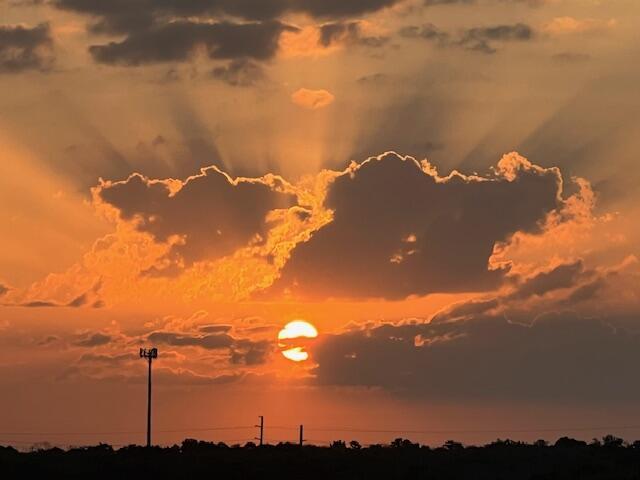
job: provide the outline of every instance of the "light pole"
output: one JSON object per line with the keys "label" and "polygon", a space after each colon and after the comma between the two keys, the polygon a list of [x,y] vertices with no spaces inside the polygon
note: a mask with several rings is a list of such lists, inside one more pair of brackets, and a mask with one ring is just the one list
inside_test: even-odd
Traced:
{"label": "light pole", "polygon": [[254,438],[259,441],[259,446],[263,446],[264,430],[264,416],[259,416],[260,422],[260,424],[254,426],[259,428],[259,437]]}
{"label": "light pole", "polygon": [[140,357],[148,359],[148,394],[147,417],[147,447],[151,447],[151,402],[152,380],[152,361],[158,357],[158,351],[156,347],[148,349],[144,348],[140,348]]}

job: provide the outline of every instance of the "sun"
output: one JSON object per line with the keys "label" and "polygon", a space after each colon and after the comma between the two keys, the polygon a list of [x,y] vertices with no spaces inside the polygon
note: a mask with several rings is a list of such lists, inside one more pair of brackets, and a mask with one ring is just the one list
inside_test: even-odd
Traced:
{"label": "sun", "polygon": [[309,354],[305,349],[304,344],[306,339],[315,339],[318,335],[318,331],[311,323],[301,320],[294,320],[285,325],[278,334],[279,346],[284,357],[295,362],[305,361],[309,358]]}

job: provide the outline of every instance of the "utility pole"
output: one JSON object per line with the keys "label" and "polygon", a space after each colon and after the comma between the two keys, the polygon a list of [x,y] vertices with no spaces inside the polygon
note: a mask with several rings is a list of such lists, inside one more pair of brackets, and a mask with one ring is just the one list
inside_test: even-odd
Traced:
{"label": "utility pole", "polygon": [[144,358],[148,359],[148,374],[147,417],[147,437],[146,446],[149,447],[151,446],[151,410],[152,388],[152,361],[158,357],[158,351],[156,347],[148,349],[144,348],[140,348],[140,358]]}
{"label": "utility pole", "polygon": [[255,427],[259,428],[259,437],[254,438],[259,441],[259,446],[263,446],[264,432],[264,416],[259,416],[260,421],[260,425],[255,425]]}
{"label": "utility pole", "polygon": [[304,428],[302,424],[299,427],[299,446],[302,447],[303,445],[304,440],[304,436],[303,432]]}

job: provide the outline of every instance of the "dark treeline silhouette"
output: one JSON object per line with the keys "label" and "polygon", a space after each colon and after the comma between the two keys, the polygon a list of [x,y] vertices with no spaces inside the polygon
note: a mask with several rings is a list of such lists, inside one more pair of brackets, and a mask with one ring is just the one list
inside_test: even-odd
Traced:
{"label": "dark treeline silhouette", "polygon": [[64,450],[59,448],[39,449],[21,452],[11,447],[0,447],[0,477],[5,478],[36,478],[40,475],[50,478],[82,478],[86,479],[117,478],[204,478],[237,479],[253,478],[342,479],[403,478],[450,479],[536,479],[640,479],[640,440],[629,444],[619,438],[609,435],[589,443],[563,436],[552,445],[540,439],[532,444],[507,440],[498,440],[484,446],[465,446],[452,440],[439,447],[431,448],[400,437],[389,444],[364,446],[357,442],[334,441],[330,446],[299,445],[288,443],[258,446],[250,442],[242,446],[185,439],[182,444],[169,447],[151,447],[131,446],[115,449],[108,444]]}

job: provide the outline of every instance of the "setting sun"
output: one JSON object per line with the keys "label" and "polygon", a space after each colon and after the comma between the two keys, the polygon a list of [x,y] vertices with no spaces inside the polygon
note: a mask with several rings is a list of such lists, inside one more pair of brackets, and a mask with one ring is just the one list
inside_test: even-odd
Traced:
{"label": "setting sun", "polygon": [[279,346],[284,357],[290,360],[297,362],[305,361],[309,358],[309,354],[305,350],[303,346],[296,346],[291,342],[282,342],[284,340],[312,339],[318,337],[318,331],[313,325],[305,321],[298,320],[287,323],[278,334]]}

